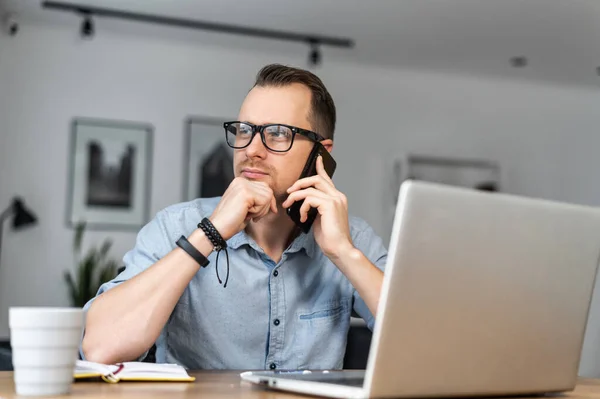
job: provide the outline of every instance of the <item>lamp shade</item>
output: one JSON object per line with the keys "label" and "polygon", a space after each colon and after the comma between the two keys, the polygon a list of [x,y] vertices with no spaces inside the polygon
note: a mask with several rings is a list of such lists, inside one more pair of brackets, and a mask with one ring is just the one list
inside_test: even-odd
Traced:
{"label": "lamp shade", "polygon": [[38,221],[35,215],[25,207],[23,200],[19,198],[15,198],[13,201],[13,211],[14,215],[13,220],[13,228],[17,229],[20,228],[35,224]]}

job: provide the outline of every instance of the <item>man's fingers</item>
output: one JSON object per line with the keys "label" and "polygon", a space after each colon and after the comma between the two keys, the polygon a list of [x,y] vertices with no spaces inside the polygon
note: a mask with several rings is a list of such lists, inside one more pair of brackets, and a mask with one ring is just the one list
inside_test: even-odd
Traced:
{"label": "man's fingers", "polygon": [[322,209],[318,209],[325,204],[326,200],[322,198],[311,196],[307,196],[304,200],[299,212],[300,214],[300,221],[305,222],[308,217],[308,213],[311,208],[317,208],[321,214]]}
{"label": "man's fingers", "polygon": [[310,187],[305,189],[293,192],[288,197],[282,204],[284,207],[288,207],[292,205],[292,203],[300,200],[304,199],[309,196],[317,197],[325,199],[329,197],[322,192],[314,188]]}
{"label": "man's fingers", "polygon": [[270,212],[276,213],[278,212],[276,200],[272,190],[268,184],[263,182],[249,181],[245,181],[248,198],[250,207],[248,209],[248,218],[255,222],[259,220]]}
{"label": "man's fingers", "polygon": [[327,194],[334,195],[337,191],[331,180],[327,181],[320,175],[316,175],[310,177],[304,178],[297,181],[287,190],[288,193],[310,187],[313,187]]}
{"label": "man's fingers", "polygon": [[271,211],[270,203],[258,210],[256,213],[252,214],[251,215],[252,220],[255,222],[261,219],[270,213]]}
{"label": "man's fingers", "polygon": [[257,214],[264,206],[265,205],[258,203],[256,203],[248,209],[248,213],[251,214]]}
{"label": "man's fingers", "polygon": [[271,211],[277,214],[277,207],[275,198],[271,194],[270,198],[266,196],[262,197],[256,198],[253,206],[248,209],[248,213],[253,221],[257,221],[257,218],[261,218],[267,215]]}
{"label": "man's fingers", "polygon": [[316,165],[317,174],[322,177],[325,181],[333,185],[333,181],[332,180],[325,170],[324,165],[324,163],[322,155],[319,155],[317,160]]}

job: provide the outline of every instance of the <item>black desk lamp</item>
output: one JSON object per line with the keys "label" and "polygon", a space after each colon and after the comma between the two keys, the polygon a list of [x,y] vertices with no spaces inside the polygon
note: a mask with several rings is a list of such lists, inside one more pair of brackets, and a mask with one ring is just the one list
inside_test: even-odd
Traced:
{"label": "black desk lamp", "polygon": [[3,225],[4,221],[8,219],[14,215],[12,225],[15,230],[28,226],[35,224],[37,222],[37,218],[25,207],[23,200],[19,197],[15,197],[12,201],[11,205],[4,211],[0,215],[0,262],[1,260],[1,255],[2,237]]}

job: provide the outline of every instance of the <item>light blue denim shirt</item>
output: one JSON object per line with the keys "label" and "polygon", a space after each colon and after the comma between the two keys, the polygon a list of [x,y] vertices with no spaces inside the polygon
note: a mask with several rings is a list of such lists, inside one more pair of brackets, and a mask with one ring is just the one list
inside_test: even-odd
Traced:
{"label": "light blue denim shirt", "polygon": [[[312,231],[299,235],[284,252],[280,262],[276,263],[243,231],[228,240],[230,275],[226,289],[218,282],[215,269],[216,253],[209,255],[210,265],[198,271],[180,298],[157,341],[156,361],[180,364],[189,369],[342,369],[352,310],[365,320],[371,330],[374,325],[374,317],[349,281],[323,253],[315,241]],[[124,255],[125,270],[111,281],[101,286],[98,295],[133,277],[148,268],[176,247],[175,242],[181,235],[189,236],[202,218],[210,215],[221,198],[209,198],[173,205],[159,212],[154,219],[140,230],[135,247]],[[388,255],[381,240],[366,222],[350,216],[351,235],[354,245],[382,271]],[[223,281],[226,274],[226,259],[223,252],[219,257],[219,273]],[[89,310],[92,300],[83,307]]]}

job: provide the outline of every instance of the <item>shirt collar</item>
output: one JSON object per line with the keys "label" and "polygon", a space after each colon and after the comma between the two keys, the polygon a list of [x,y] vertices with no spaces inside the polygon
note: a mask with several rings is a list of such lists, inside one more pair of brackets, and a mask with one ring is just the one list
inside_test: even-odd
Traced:
{"label": "shirt collar", "polygon": [[[311,228],[308,233],[302,233],[293,240],[292,244],[283,253],[295,253],[304,250],[309,257],[314,258],[315,256],[317,246],[314,237],[313,229]],[[229,248],[236,249],[246,244],[258,252],[264,253],[263,249],[243,230],[242,230],[228,240],[227,244]]]}

